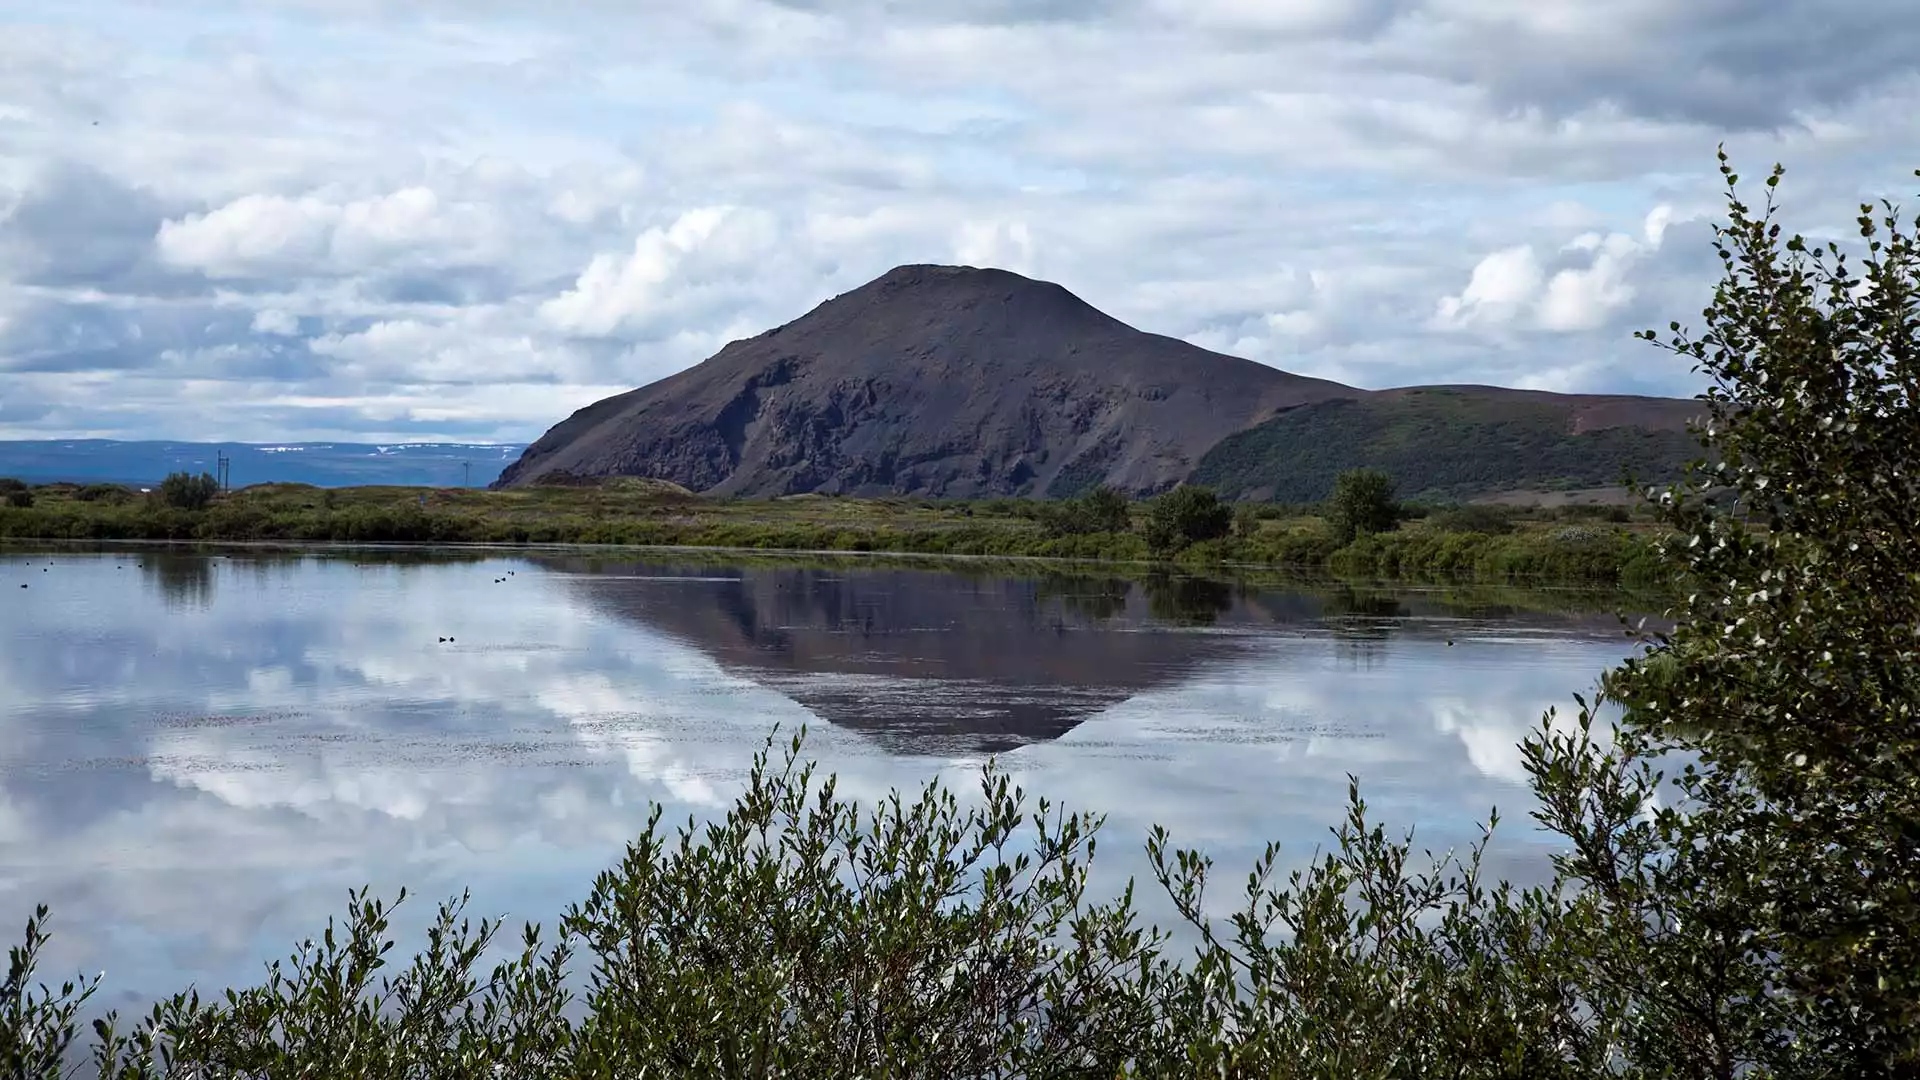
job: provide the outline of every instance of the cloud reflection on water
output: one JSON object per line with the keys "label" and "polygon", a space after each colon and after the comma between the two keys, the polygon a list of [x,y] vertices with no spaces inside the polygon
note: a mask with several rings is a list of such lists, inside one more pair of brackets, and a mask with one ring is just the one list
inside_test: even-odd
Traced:
{"label": "cloud reflection on water", "polygon": [[[555,557],[395,563],[372,558],[257,558],[153,558],[179,586],[140,589],[129,554],[56,556],[28,599],[0,611],[0,915],[17,920],[39,899],[56,906],[55,968],[113,966],[112,987],[136,1003],[185,983],[242,980],[336,911],[347,887],[412,888],[432,899],[472,885],[480,911],[546,920],[585,890],[661,800],[671,820],[725,806],[768,730],[810,723],[809,749],[859,798],[945,774],[968,792],[967,772],[994,750],[1027,789],[1110,815],[1100,877],[1109,884],[1141,868],[1139,841],[1156,821],[1236,871],[1270,838],[1304,856],[1339,817],[1352,771],[1385,821],[1418,827],[1431,847],[1465,842],[1496,801],[1512,823],[1499,868],[1530,867],[1515,740],[1624,651],[1600,619],[1458,617],[1438,608],[1266,590],[1172,589],[1090,579],[1039,581],[874,569],[728,568]],[[23,558],[0,554],[0,580],[25,572]]]}

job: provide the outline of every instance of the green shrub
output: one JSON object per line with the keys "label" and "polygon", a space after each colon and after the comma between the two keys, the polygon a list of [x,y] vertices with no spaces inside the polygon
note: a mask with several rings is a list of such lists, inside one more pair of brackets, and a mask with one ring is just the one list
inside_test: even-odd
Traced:
{"label": "green shrub", "polygon": [[119,504],[131,501],[134,497],[135,493],[123,485],[102,483],[83,486],[73,493],[73,499],[84,502],[104,502]]}
{"label": "green shrub", "polygon": [[1243,503],[1235,506],[1233,521],[1233,534],[1237,539],[1247,540],[1256,537],[1261,531],[1262,518],[1258,506],[1250,503]]}
{"label": "green shrub", "polygon": [[1428,526],[1438,531],[1483,533],[1489,535],[1504,535],[1514,530],[1513,513],[1505,508],[1486,504],[1466,504],[1431,514],[1427,519]]}
{"label": "green shrub", "polygon": [[35,496],[31,490],[24,488],[19,488],[5,492],[5,500],[7,505],[16,508],[32,508],[35,504]]}
{"label": "green shrub", "polygon": [[1343,543],[1350,543],[1358,534],[1390,532],[1397,525],[1398,515],[1393,496],[1394,483],[1385,473],[1371,469],[1352,469],[1339,474],[1326,507],[1326,518],[1336,537]]}
{"label": "green shrub", "polygon": [[212,475],[203,472],[197,476],[184,472],[175,472],[167,476],[156,490],[162,502],[171,507],[189,510],[200,510],[209,505],[218,492],[218,483]]}
{"label": "green shrub", "polygon": [[1126,531],[1130,523],[1130,501],[1116,489],[1106,485],[1099,485],[1079,496],[1041,505],[1037,518],[1050,536],[1063,536],[1096,533],[1114,533]]}
{"label": "green shrub", "polygon": [[1195,542],[1220,538],[1228,535],[1233,523],[1233,508],[1219,499],[1210,488],[1182,485],[1155,498],[1150,505],[1145,535],[1150,549],[1157,553],[1168,554],[1176,552]]}

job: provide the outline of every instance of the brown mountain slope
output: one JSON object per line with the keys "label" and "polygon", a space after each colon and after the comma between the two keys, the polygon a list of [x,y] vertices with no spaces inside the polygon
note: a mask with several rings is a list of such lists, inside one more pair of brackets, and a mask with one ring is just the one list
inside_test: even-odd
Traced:
{"label": "brown mountain slope", "polygon": [[783,326],[729,345],[707,361],[656,383],[591,404],[550,430],[500,475],[497,487],[611,476],[656,477],[722,496],[766,496],[802,492],[939,496],[1070,495],[1101,481],[1144,494],[1197,478],[1238,496],[1318,498],[1337,469],[1365,465],[1447,466],[1409,489],[1468,493],[1567,483],[1611,470],[1616,458],[1665,470],[1682,456],[1680,430],[1693,403],[1649,398],[1571,396],[1483,387],[1432,387],[1372,392],[1300,376],[1133,328],[1098,311],[1060,286],[994,268],[901,266]]}
{"label": "brown mountain slope", "polygon": [[1094,309],[1062,287],[999,270],[905,265],[757,338],[732,343],[697,367],[585,408],[552,429],[501,475],[500,486],[526,484],[552,473],[655,476],[721,495],[770,495],[809,491],[855,494],[907,492],[950,497],[1071,491],[1103,479],[1138,492],[1166,487],[1184,479],[1200,456],[1220,438],[1290,406],[1358,392],[1134,329]]}

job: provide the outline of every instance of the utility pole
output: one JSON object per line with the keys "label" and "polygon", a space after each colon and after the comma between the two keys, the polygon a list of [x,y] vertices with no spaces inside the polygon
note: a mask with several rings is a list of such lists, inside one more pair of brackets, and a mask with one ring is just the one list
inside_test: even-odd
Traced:
{"label": "utility pole", "polygon": [[222,451],[217,451],[216,462],[217,475],[216,480],[218,489],[223,493],[230,491],[230,469],[231,459]]}
{"label": "utility pole", "polygon": [[463,461],[463,487],[471,488],[471,465],[470,461]]}

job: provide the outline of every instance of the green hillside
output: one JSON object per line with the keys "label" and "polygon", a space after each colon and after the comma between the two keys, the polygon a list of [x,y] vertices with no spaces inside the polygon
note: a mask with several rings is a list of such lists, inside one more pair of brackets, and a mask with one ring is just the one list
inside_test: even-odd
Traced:
{"label": "green hillside", "polygon": [[1699,454],[1698,443],[1667,414],[1651,419],[1659,427],[1615,426],[1575,433],[1574,413],[1549,397],[1510,392],[1496,394],[1447,388],[1424,388],[1395,394],[1306,404],[1222,440],[1204,455],[1192,474],[1192,482],[1212,486],[1224,496],[1290,502],[1316,501],[1327,497],[1339,472],[1358,467],[1383,469],[1397,481],[1400,497],[1418,500],[1459,500],[1503,491],[1593,488],[1618,484],[1629,471],[1637,481],[1656,482],[1676,477],[1682,463]]}

